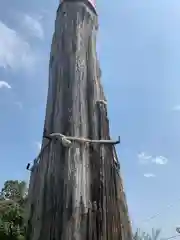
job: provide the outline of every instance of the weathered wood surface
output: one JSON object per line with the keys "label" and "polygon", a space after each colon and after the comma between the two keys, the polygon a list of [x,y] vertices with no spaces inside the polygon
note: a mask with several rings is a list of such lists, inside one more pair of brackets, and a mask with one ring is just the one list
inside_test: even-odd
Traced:
{"label": "weathered wood surface", "polygon": [[[114,155],[115,150],[113,146],[106,145],[74,143],[70,148],[63,147],[60,142],[53,140],[44,151],[39,163],[34,169],[31,175],[29,193],[29,214],[27,232],[27,240],[131,240],[132,238],[127,206],[121,178],[115,166]],[[64,2],[58,10],[55,25],[55,32],[53,38],[50,60],[49,73],[49,85],[47,105],[45,121],[45,128],[47,133],[56,132],[71,136],[84,137],[92,139],[109,139],[109,125],[107,115],[106,105],[97,103],[97,100],[105,100],[103,89],[100,82],[100,69],[96,54],[96,45],[97,15],[87,5],[81,2]],[[43,148],[48,140],[43,140]]]}

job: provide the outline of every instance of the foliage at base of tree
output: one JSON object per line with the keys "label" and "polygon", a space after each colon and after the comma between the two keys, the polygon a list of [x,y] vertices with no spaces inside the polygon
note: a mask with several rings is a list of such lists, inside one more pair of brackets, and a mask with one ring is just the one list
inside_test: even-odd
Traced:
{"label": "foliage at base of tree", "polygon": [[27,200],[27,192],[26,183],[23,181],[14,181],[10,180],[12,181],[6,181],[0,193],[0,240],[24,240],[25,232],[25,224],[24,220],[25,214],[25,207]]}

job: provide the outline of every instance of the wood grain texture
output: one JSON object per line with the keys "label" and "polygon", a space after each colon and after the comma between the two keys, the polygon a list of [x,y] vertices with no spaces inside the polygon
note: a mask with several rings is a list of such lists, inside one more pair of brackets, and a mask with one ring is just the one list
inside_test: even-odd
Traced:
{"label": "wood grain texture", "polygon": [[[27,240],[132,240],[131,226],[129,220],[127,206],[121,177],[115,166],[114,155],[116,154],[113,146],[107,145],[89,144],[74,142],[70,148],[66,148],[61,145],[60,141],[53,140],[45,150],[42,155],[39,163],[34,169],[31,175],[29,191],[29,204],[28,208],[29,212],[27,232]],[[97,103],[97,100],[105,100],[103,89],[100,80],[101,74],[98,60],[96,54],[97,15],[87,5],[82,2],[63,2],[58,10],[55,25],[55,32],[53,38],[51,50],[49,70],[49,84],[45,123],[45,128],[47,133],[56,132],[71,136],[82,137],[93,139],[110,139],[109,128],[106,105]],[[42,148],[46,145],[48,140],[43,139]]]}

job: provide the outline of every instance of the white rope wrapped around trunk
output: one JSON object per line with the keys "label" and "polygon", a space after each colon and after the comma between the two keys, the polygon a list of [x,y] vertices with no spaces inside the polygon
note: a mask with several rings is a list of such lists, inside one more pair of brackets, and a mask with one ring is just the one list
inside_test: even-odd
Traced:
{"label": "white rope wrapped around trunk", "polygon": [[55,137],[59,137],[64,147],[70,147],[72,143],[71,140],[74,141],[80,142],[83,143],[90,143],[107,144],[119,144],[120,142],[120,136],[117,141],[111,140],[107,140],[103,139],[99,140],[93,140],[81,137],[66,136],[60,133],[52,133],[48,136],[51,138]]}

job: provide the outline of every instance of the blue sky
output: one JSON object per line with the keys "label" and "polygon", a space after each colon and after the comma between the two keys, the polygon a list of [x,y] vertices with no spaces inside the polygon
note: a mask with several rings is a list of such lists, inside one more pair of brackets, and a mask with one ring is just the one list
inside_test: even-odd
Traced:
{"label": "blue sky", "polygon": [[[180,117],[180,66],[180,33],[179,29],[180,23],[180,0],[153,0],[149,1],[139,0],[114,0],[114,5],[109,5],[107,0],[99,0],[97,4],[100,26],[98,38],[98,50],[102,71],[102,80],[107,98],[112,137],[116,137],[121,134],[121,144],[117,149],[123,175],[130,213],[133,223],[133,227],[139,227],[145,230],[149,230],[153,227],[163,227],[162,236],[175,235],[175,228],[180,222],[180,194],[176,186],[179,182],[180,157],[179,148],[180,133],[179,129]],[[28,174],[25,169],[27,162],[32,161],[38,152],[42,134],[45,112],[48,77],[48,63],[51,40],[54,29],[54,22],[58,1],[52,0],[27,1],[13,0],[15,1],[5,0],[1,2],[0,15],[0,122],[0,162],[1,166],[0,179],[0,187],[6,179],[28,179]],[[144,222],[144,220],[164,210],[163,214],[150,221]],[[170,208],[165,208],[170,203],[175,205]]]}

